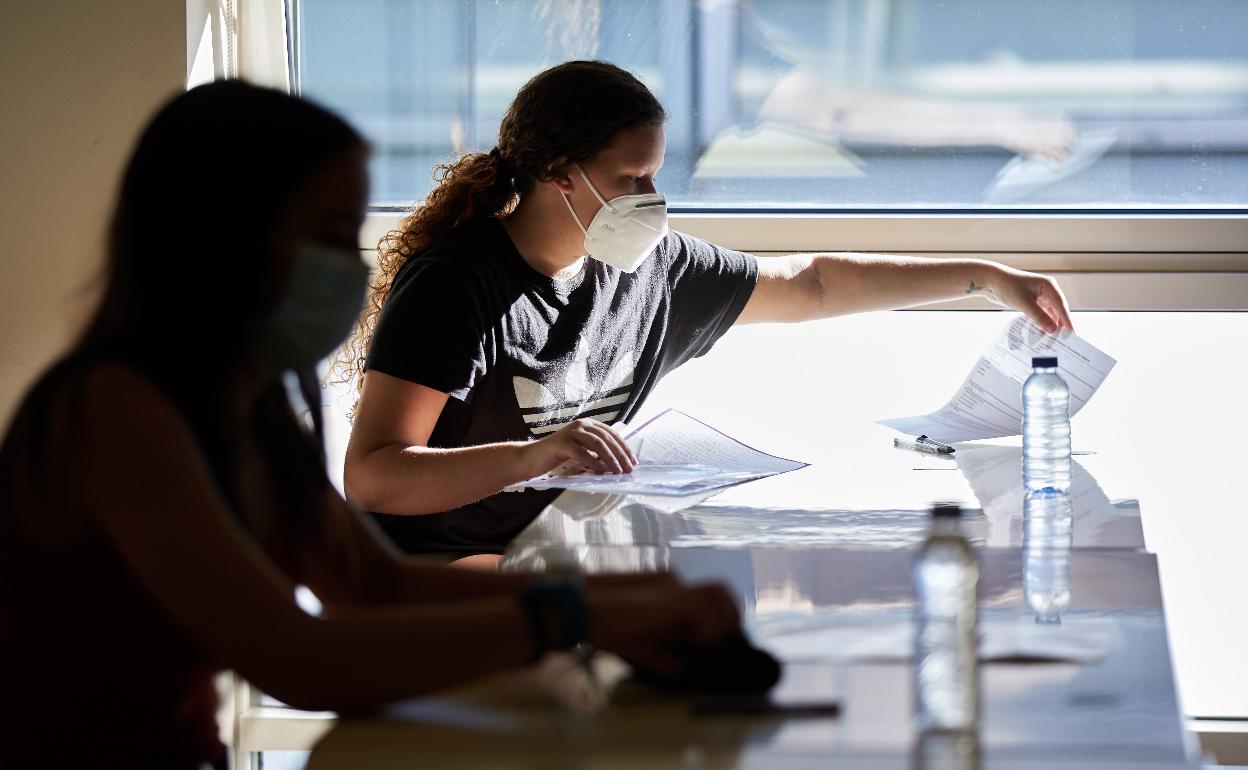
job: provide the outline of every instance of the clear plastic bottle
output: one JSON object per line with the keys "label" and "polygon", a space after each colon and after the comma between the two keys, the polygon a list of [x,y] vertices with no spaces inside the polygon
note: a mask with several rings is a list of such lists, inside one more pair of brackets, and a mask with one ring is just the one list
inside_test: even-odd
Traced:
{"label": "clear plastic bottle", "polygon": [[1069,607],[1071,600],[1071,552],[1073,540],[1073,514],[1071,500],[1068,494],[1036,494],[1027,496],[1024,501],[1023,574],[1024,597],[1035,616],[1036,623],[1051,624],[1060,623],[1062,613]]}
{"label": "clear plastic bottle", "polygon": [[913,770],[982,770],[981,753],[978,734],[974,732],[925,731],[919,735],[915,745],[912,766]]}
{"label": "clear plastic bottle", "polygon": [[977,648],[977,602],[978,568],[974,550],[960,531],[961,509],[957,504],[938,504],[932,508],[931,532],[915,558],[913,574],[917,604],[914,681],[916,724],[920,731],[975,731],[979,712],[979,682]]}
{"label": "clear plastic bottle", "polygon": [[1023,476],[1025,489],[1028,494],[1063,493],[1069,491],[1071,483],[1071,448],[1069,414],[1069,388],[1058,372],[1057,357],[1037,357],[1032,359],[1033,371],[1022,386],[1023,428]]}

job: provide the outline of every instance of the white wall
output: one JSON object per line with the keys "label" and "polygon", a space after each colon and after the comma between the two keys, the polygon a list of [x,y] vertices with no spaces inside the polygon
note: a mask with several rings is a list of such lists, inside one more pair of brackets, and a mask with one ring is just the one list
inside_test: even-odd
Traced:
{"label": "white wall", "polygon": [[0,177],[0,423],[6,426],[20,396],[36,374],[72,339],[94,300],[93,288],[101,264],[103,236],[121,170],[137,133],[156,107],[185,84],[188,65],[186,5],[175,0],[6,0],[0,4]]}

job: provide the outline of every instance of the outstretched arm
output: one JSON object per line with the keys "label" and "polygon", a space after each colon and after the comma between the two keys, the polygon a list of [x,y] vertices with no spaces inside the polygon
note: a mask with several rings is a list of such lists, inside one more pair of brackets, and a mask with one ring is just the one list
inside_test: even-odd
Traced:
{"label": "outstretched arm", "polygon": [[875,310],[898,309],[970,295],[984,296],[994,302],[1023,312],[1044,330],[1073,329],[1067,303],[1056,281],[1048,276],[1017,270],[991,261],[848,253],[828,253],[759,258],[758,284],[737,323],[794,322]]}
{"label": "outstretched arm", "polygon": [[[78,450],[83,505],[148,595],[212,659],[234,669],[267,692],[298,708],[352,710],[447,686],[526,663],[537,653],[530,625],[515,593],[472,590],[473,599],[455,598],[454,583],[487,577],[462,575],[431,583],[426,603],[337,606],[319,618],[304,613],[294,602],[294,583],[238,524],[207,468],[194,437],[176,409],[153,384],[122,366],[111,366],[95,371],[88,380]],[[589,593],[592,643],[633,659],[674,666],[671,645],[682,640],[705,644],[735,629],[740,620],[722,587],[687,588],[658,583],[643,589]]]}

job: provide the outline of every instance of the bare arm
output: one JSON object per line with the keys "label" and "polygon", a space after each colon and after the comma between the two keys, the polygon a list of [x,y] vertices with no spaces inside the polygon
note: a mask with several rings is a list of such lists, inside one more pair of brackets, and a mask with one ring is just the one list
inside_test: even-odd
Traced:
{"label": "bare arm", "polygon": [[449,510],[494,493],[508,485],[544,471],[524,467],[521,441],[452,449],[429,449],[429,437],[449,397],[444,393],[377,372],[366,373],[346,456],[344,482],[348,495],[359,507],[377,512],[419,514]]}
{"label": "bare arm", "polygon": [[776,84],[760,109],[760,119],[803,126],[842,140],[898,144],[906,146],[966,146],[986,144],[1003,146],[1021,154],[1044,157],[1054,164],[1064,161],[1078,140],[1078,133],[1068,119],[1060,114],[1029,112],[1001,105],[982,104],[921,98],[898,91],[875,89],[853,89],[831,85],[800,66],[787,74]]}
{"label": "bare arm", "polygon": [[867,311],[902,308],[969,295],[982,295],[993,301],[1021,311],[1047,331],[1073,327],[1065,299],[1053,278],[1017,270],[986,260],[947,259],[869,254],[838,253],[759,258],[759,277],[753,293],[737,323],[801,321]]}
{"label": "bare arm", "polygon": [[370,518],[350,509],[333,489],[327,491],[327,505],[348,520],[350,529],[344,545],[353,552],[354,576],[343,574],[337,564],[324,559],[323,554],[307,553],[301,561],[299,580],[311,588],[329,612],[360,605],[413,604],[518,595],[529,583],[531,576],[465,569],[452,569],[445,566],[423,563],[402,553]]}
{"label": "bare arm", "polygon": [[526,620],[515,600],[507,597],[417,606],[359,607],[317,619],[302,612],[293,601],[294,584],[238,525],[208,472],[185,423],[161,393],[143,379],[119,367],[97,371],[88,386],[83,450],[86,470],[86,501],[93,516],[155,602],[215,659],[233,667],[264,690],[293,705],[311,708],[353,708],[439,687],[524,663],[534,652]]}
{"label": "bare arm", "polygon": [[[358,562],[364,573],[361,585],[352,586],[339,574],[322,561],[310,561],[308,573],[302,577],[323,602],[344,602],[348,604],[405,603],[420,603],[515,595],[530,585],[533,575],[524,573],[505,573],[431,565],[407,556],[397,549],[372,520],[346,509],[346,504],[331,489],[329,505],[341,507],[351,523],[351,542],[359,557]],[[674,576],[667,572],[655,573],[590,575],[585,578],[589,589],[615,590],[620,588],[676,585]]]}
{"label": "bare arm", "polygon": [[344,482],[351,501],[365,510],[401,515],[416,515],[447,511],[496,493],[509,485],[544,473],[562,465],[570,470],[583,467],[596,472],[629,472],[635,460],[621,438],[607,426],[594,420],[579,420],[542,440],[507,442],[460,448],[430,448],[428,441],[448,398],[447,394],[379,372],[366,373],[355,423],[346,454]]}
{"label": "bare arm", "polygon": [[[318,554],[307,554],[298,579],[312,589],[329,613],[358,605],[417,604],[517,595],[531,584],[534,575],[526,573],[502,573],[490,570],[455,568],[421,562],[402,553],[371,519],[348,509],[345,502],[330,488],[327,504],[348,517],[351,529],[346,546],[354,550],[359,572],[352,580]],[[675,577],[669,571],[627,574],[598,574],[585,577],[586,585],[591,593],[636,588],[677,588]]]}
{"label": "bare arm", "polygon": [[[144,379],[118,366],[96,371],[88,384],[81,441],[85,506],[146,591],[165,613],[215,660],[235,669],[262,689],[296,707],[341,710],[360,708],[461,682],[528,662],[535,652],[528,622],[504,578],[498,578],[496,596],[471,600],[455,599],[454,586],[477,593],[489,576],[455,572],[427,584],[445,594],[428,594],[428,604],[340,607],[320,619],[304,614],[293,601],[294,584],[238,525],[212,479],[184,421],[164,396]],[[662,658],[666,644],[675,639],[712,640],[735,627],[737,620],[722,589],[657,586],[650,590],[592,596],[593,642],[622,654]]]}

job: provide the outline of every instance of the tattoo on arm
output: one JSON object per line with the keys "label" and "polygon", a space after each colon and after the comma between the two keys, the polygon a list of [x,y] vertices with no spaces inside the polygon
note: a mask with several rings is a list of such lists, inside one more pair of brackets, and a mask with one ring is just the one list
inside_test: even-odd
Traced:
{"label": "tattoo on arm", "polygon": [[975,294],[984,291],[984,287],[979,286],[972,280],[967,287],[966,294]]}

